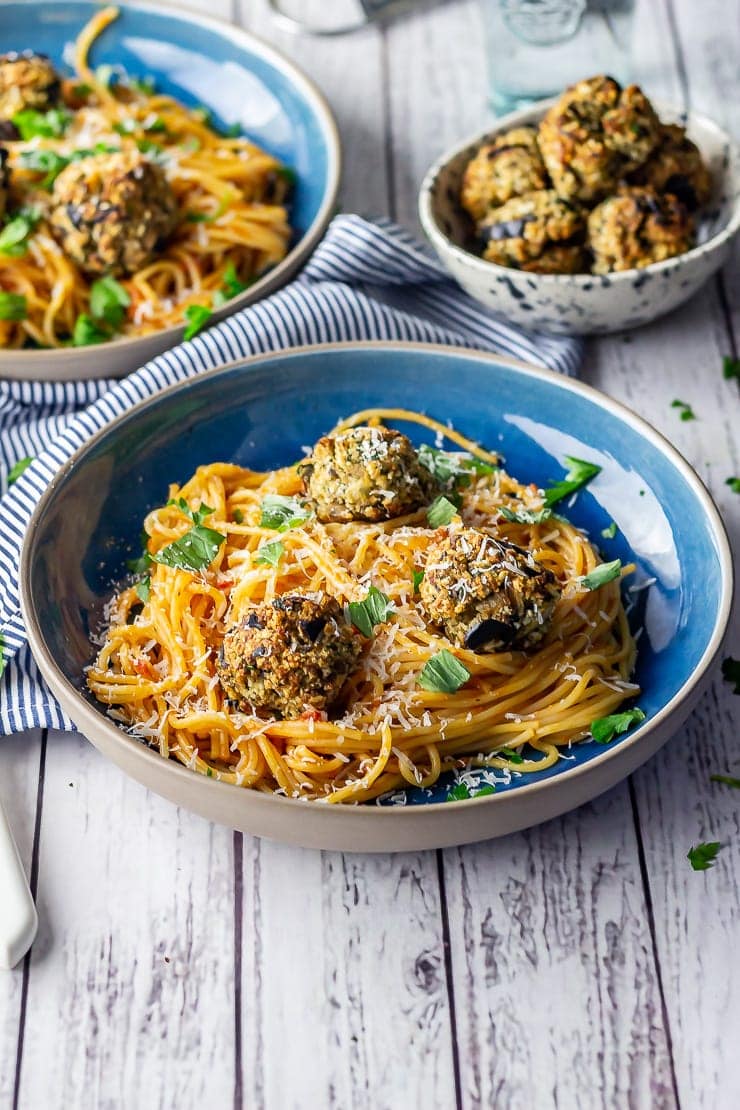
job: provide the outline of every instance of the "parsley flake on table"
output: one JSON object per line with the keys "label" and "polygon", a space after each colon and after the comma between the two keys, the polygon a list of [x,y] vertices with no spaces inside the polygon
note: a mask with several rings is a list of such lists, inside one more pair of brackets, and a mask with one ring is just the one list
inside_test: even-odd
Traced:
{"label": "parsley flake on table", "polygon": [[730,487],[731,491],[735,493],[740,494],[740,477],[731,477],[726,480],[725,484]]}
{"label": "parsley flake on table", "polygon": [[432,528],[437,528],[448,525],[454,517],[458,514],[458,506],[451,500],[444,495],[439,495],[431,504],[427,510],[427,521]]}
{"label": "parsley flake on table", "polygon": [[276,568],[285,552],[284,544],[280,541],[272,541],[272,542],[261,545],[255,553],[253,562],[257,565],[268,565]]}
{"label": "parsley flake on table", "polygon": [[128,292],[116,279],[109,275],[95,281],[92,285],[90,291],[90,312],[93,317],[104,321],[113,328],[118,328],[123,321],[126,308],[131,304],[131,298]]}
{"label": "parsley flake on table", "polygon": [[622,566],[620,558],[615,560],[601,564],[588,574],[584,576],[580,579],[580,584],[590,591],[596,590],[607,583],[615,579],[620,577]]}
{"label": "parsley flake on table", "polygon": [[733,693],[740,696],[740,661],[730,657],[723,659],[721,670],[723,679],[727,682],[734,685]]}
{"label": "parsley flake on table", "polygon": [[370,586],[367,594],[364,600],[359,602],[349,602],[346,607],[348,619],[365,637],[371,637],[376,624],[385,623],[390,615],[396,610],[388,596],[374,586]]}
{"label": "parsley flake on table", "polygon": [[470,672],[448,649],[443,649],[426,662],[418,678],[418,685],[431,692],[454,693],[464,685],[470,677]]}
{"label": "parsley flake on table", "polygon": [[601,536],[606,539],[611,539],[615,537],[617,533],[618,528],[616,522],[612,521],[607,527],[601,530]]}
{"label": "parsley flake on table", "polygon": [[544,507],[539,510],[530,510],[524,508],[514,511],[505,506],[501,506],[498,511],[507,521],[520,524],[540,524],[555,516],[549,507]]}
{"label": "parsley flake on table", "polygon": [[710,777],[710,781],[719,783],[735,789],[740,789],[740,778],[733,777],[728,775],[716,774],[712,774]]}
{"label": "parsley flake on table", "polygon": [[720,842],[707,842],[691,847],[687,855],[692,867],[696,871],[701,871],[706,870],[712,867],[722,846]]}
{"label": "parsley flake on table", "polygon": [[644,720],[646,715],[638,706],[625,711],[591,721],[590,730],[592,738],[598,744],[607,744],[617,736],[628,731],[631,726]]}
{"label": "parsley flake on table", "polygon": [[184,317],[188,322],[184,332],[183,339],[189,341],[202,330],[209,320],[212,315],[212,310],[206,306],[198,304],[192,304],[185,309]]}
{"label": "parsley flake on table", "polygon": [[6,291],[0,291],[0,320],[11,321],[19,321],[25,319],[27,315],[27,303],[25,295]]}
{"label": "parsley flake on table", "polygon": [[729,356],[723,356],[723,377],[727,380],[736,379],[740,380],[740,359]]}
{"label": "parsley flake on table", "polygon": [[282,532],[287,531],[302,524],[313,516],[311,510],[296,498],[277,494],[267,494],[263,499],[261,505],[261,512],[260,527]]}
{"label": "parsley flake on table", "polygon": [[671,403],[671,407],[679,410],[679,416],[682,421],[687,421],[696,420],[697,418],[690,404],[687,403],[679,399],[674,399]]}
{"label": "parsley flake on table", "polygon": [[16,481],[17,481],[34,460],[33,457],[27,456],[17,461],[10,469],[8,473],[8,486],[12,485]]}
{"label": "parsley flake on table", "polygon": [[600,473],[602,468],[596,464],[570,456],[565,456],[565,461],[569,467],[565,479],[552,484],[544,493],[545,506],[550,507],[564,498],[578,491]]}

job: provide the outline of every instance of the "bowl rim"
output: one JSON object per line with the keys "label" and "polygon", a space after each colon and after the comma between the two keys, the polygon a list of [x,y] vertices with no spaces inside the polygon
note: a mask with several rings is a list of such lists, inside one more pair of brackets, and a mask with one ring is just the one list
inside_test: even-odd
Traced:
{"label": "bowl rim", "polygon": [[[580,289],[606,278],[609,285],[615,282],[634,281],[638,275],[657,274],[675,269],[684,263],[714,252],[734,236],[740,227],[740,196],[736,199],[727,224],[704,242],[668,259],[621,271],[612,271],[605,275],[587,274],[546,274],[503,266],[464,249],[442,230],[435,216],[432,195],[439,175],[453,159],[501,131],[536,121],[558,98],[552,97],[499,117],[483,130],[479,129],[438,157],[425,174],[418,195],[418,213],[424,232],[443,260],[445,255],[452,255],[461,263],[469,266],[484,276],[522,276],[547,286],[557,286]],[[687,127],[693,122],[715,132],[730,152],[734,161],[740,166],[740,144],[717,122],[703,113],[685,110],[665,101],[655,98],[652,102],[659,112],[666,112],[684,120]]]}
{"label": "bowl rim", "polygon": [[[665,456],[696,495],[712,528],[720,566],[721,590],[717,615],[709,642],[689,679],[658,712],[621,740],[583,763],[556,776],[527,783],[508,793],[461,800],[455,806],[497,805],[502,808],[516,804],[517,798],[554,790],[613,761],[658,730],[691,699],[720,650],[728,629],[733,596],[734,572],[731,550],[723,520],[709,492],[695,471],[664,435],[626,406],[589,385],[550,370],[497,354],[441,344],[383,340],[305,345],[233,361],[167,387],[114,418],[82,445],[52,477],[29,522],[23,542],[19,570],[21,611],[33,655],[52,692],[66,705],[75,706],[74,721],[83,733],[102,730],[110,742],[125,745],[133,760],[143,769],[157,765],[205,796],[207,791],[237,791],[244,806],[288,806],[286,813],[295,812],[296,799],[258,792],[200,775],[171,759],[166,760],[146,744],[123,731],[92,705],[62,673],[46,643],[30,586],[30,572],[39,522],[66,476],[100,441],[121,425],[163,400],[181,393],[196,381],[231,373],[240,368],[246,375],[277,360],[309,354],[330,355],[334,351],[366,350],[395,353],[402,350],[435,356],[462,356],[489,365],[493,373],[499,367],[541,380],[599,405],[630,426]],[[446,802],[431,802],[417,806],[364,806],[359,808],[385,815],[381,820],[413,822],[416,814],[430,813],[429,807],[442,805]],[[358,806],[325,806],[323,812],[356,814]],[[214,801],[223,794],[210,794]]]}
{"label": "bowl rim", "polygon": [[[321,204],[309,227],[283,259],[240,294],[212,312],[209,327],[262,299],[282,286],[313,252],[324,233],[333,215],[340,186],[343,156],[338,126],[328,101],[316,83],[285,54],[259,36],[228,20],[183,7],[170,0],[114,0],[123,14],[128,9],[164,15],[205,28],[262,58],[287,78],[311,107],[327,145],[327,175]],[[181,343],[186,325],[181,322],[140,336],[128,336],[88,347],[74,348],[81,360],[105,362],[100,353],[108,350],[131,350],[133,366],[135,346],[160,342],[162,351]],[[4,362],[17,362],[20,355],[28,369],[41,372],[46,366],[51,373],[54,361],[69,359],[70,347],[42,349],[0,349],[0,377]],[[18,0],[0,0],[0,15],[5,8],[20,6]],[[100,6],[97,0],[74,0],[95,10]],[[97,378],[108,377],[103,366]]]}

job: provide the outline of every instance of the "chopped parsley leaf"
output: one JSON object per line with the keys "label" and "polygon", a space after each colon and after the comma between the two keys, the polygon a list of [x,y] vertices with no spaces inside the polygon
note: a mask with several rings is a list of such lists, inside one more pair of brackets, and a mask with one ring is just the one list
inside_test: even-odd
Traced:
{"label": "chopped parsley leaf", "polygon": [[111,276],[106,276],[92,283],[90,291],[90,309],[92,317],[104,321],[113,328],[118,328],[123,321],[126,309],[131,303],[130,295],[124,287]]}
{"label": "chopped parsley leaf", "polygon": [[491,783],[485,783],[476,791],[473,797],[477,797],[489,795],[495,793],[495,785]]}
{"label": "chopped parsley leaf", "polygon": [[205,125],[210,125],[212,120],[212,113],[210,109],[204,105],[201,104],[192,109],[191,113],[194,118]]}
{"label": "chopped parsley leaf", "polygon": [[234,122],[224,128],[222,133],[224,137],[231,138],[236,138],[240,136],[242,132],[242,128],[240,122]]}
{"label": "chopped parsley leaf", "polygon": [[71,92],[74,97],[80,99],[84,99],[90,96],[94,91],[92,86],[86,83],[82,82],[72,86]]}
{"label": "chopped parsley leaf", "polygon": [[198,304],[192,304],[187,307],[184,314],[185,318],[188,322],[184,332],[183,339],[187,341],[191,340],[207,323],[212,315],[212,310],[206,306]]}
{"label": "chopped parsley leaf", "polygon": [[689,421],[697,419],[691,405],[679,399],[676,399],[671,402],[671,407],[679,410],[680,419],[683,421]]}
{"label": "chopped parsley leaf", "polygon": [[431,692],[454,693],[464,685],[470,677],[470,672],[447,648],[431,657],[425,664],[418,678],[418,685]]}
{"label": "chopped parsley leaf", "polygon": [[33,109],[25,109],[16,113],[12,117],[12,122],[18,130],[20,137],[23,141],[28,141],[37,137],[52,138],[62,137],[72,119],[72,114],[64,108],[53,108],[44,113]]}
{"label": "chopped parsley leaf", "polygon": [[723,376],[725,380],[740,379],[740,360],[731,356],[723,356]]}
{"label": "chopped parsley leaf", "polygon": [[52,150],[35,149],[21,153],[20,158],[20,164],[25,168],[44,175],[38,184],[41,189],[50,191],[57,177],[69,163],[69,158]]}
{"label": "chopped parsley leaf", "polygon": [[709,777],[711,781],[726,785],[735,789],[740,789],[740,778],[719,774],[713,774]]}
{"label": "chopped parsley leaf", "polygon": [[237,296],[248,288],[250,284],[253,284],[254,279],[248,282],[242,282],[237,273],[235,265],[233,261],[228,263],[223,272],[221,288],[214,295],[214,305],[219,307],[227,301]]}
{"label": "chopped parsley leaf", "polygon": [[182,569],[192,572],[198,572],[208,568],[226,537],[216,531],[201,524],[196,524],[181,537],[151,556],[153,561],[170,567]]}
{"label": "chopped parsley leaf", "polygon": [[151,156],[155,161],[160,156],[164,154],[164,148],[159,144],[149,139],[135,139],[135,144],[139,152]]}
{"label": "chopped parsley leaf", "polygon": [[19,321],[25,319],[27,315],[27,303],[25,295],[0,290],[0,320],[13,321]]}
{"label": "chopped parsley leaf", "polygon": [[645,719],[645,714],[638,706],[626,711],[597,719],[591,722],[590,728],[592,739],[598,744],[607,744],[617,736],[626,732],[632,725],[640,722]]}
{"label": "chopped parsley leaf", "polygon": [[375,626],[386,621],[395,609],[388,596],[374,586],[370,586],[367,594],[364,600],[360,602],[351,602],[347,604],[346,610],[349,621],[366,637],[371,637]]}
{"label": "chopped parsley leaf", "polygon": [[596,464],[569,456],[565,456],[565,461],[569,467],[565,479],[553,484],[545,491],[544,498],[546,507],[550,507],[562,499],[579,490],[586,485],[589,481],[600,473],[602,468]]}
{"label": "chopped parsley leaf", "polygon": [[515,764],[520,764],[524,762],[524,760],[520,753],[507,747],[496,750],[496,755],[504,756],[511,762]]}
{"label": "chopped parsley leaf", "polygon": [[8,473],[8,486],[12,485],[16,481],[17,481],[34,460],[33,457],[27,456],[18,460],[10,469]]}
{"label": "chopped parsley leaf", "polygon": [[201,525],[207,517],[213,514],[215,510],[204,503],[200,504],[199,508],[195,510],[191,510],[186,500],[182,497],[175,499],[171,499],[167,502],[167,506],[176,507],[196,525]]}
{"label": "chopped parsley leaf", "polygon": [[485,783],[471,793],[470,789],[465,782],[459,782],[451,787],[445,800],[446,802],[463,800],[485,796],[495,793],[495,785],[491,783]]}
{"label": "chopped parsley leaf", "polygon": [[74,326],[72,338],[72,345],[78,347],[98,344],[109,340],[110,336],[109,332],[101,328],[98,324],[90,315],[83,313],[78,316]]}
{"label": "chopped parsley leaf", "polygon": [[291,188],[294,187],[297,181],[297,175],[295,170],[287,166],[280,166],[275,172],[284,180],[286,181]]}
{"label": "chopped parsley leaf", "polygon": [[740,695],[740,661],[728,656],[723,660],[721,669],[723,679],[727,682],[734,685],[734,695]]}
{"label": "chopped parsley leaf", "polygon": [[151,576],[148,574],[136,583],[135,590],[136,594],[143,603],[147,603],[149,601],[151,590]]}
{"label": "chopped parsley leaf", "polygon": [[713,866],[717,856],[722,846],[720,842],[707,842],[691,847],[687,855],[692,867],[696,871],[701,871],[706,870]]}
{"label": "chopped parsley leaf", "polygon": [[156,80],[154,76],[150,75],[146,75],[143,77],[129,78],[128,82],[129,87],[143,95],[148,96],[153,95],[156,90]]}
{"label": "chopped parsley leaf", "polygon": [[34,230],[40,218],[38,213],[32,209],[24,209],[19,212],[5,225],[0,233],[0,253],[13,257],[17,257],[25,254],[28,248],[27,240]]}
{"label": "chopped parsley leaf", "polygon": [[539,524],[553,517],[552,509],[545,507],[537,511],[522,509],[514,511],[505,506],[501,506],[498,511],[503,518],[510,522],[522,524]]}
{"label": "chopped parsley leaf", "polygon": [[613,561],[601,564],[588,574],[580,579],[580,584],[590,591],[596,590],[605,584],[615,579],[620,577],[622,566],[620,558]]}
{"label": "chopped parsley leaf", "polygon": [[263,499],[261,506],[261,512],[260,527],[282,532],[302,524],[312,516],[312,511],[295,498],[276,494],[267,494]]}
{"label": "chopped parsley leaf", "polygon": [[730,487],[732,492],[740,494],[740,477],[731,477],[726,480],[725,484]]}
{"label": "chopped parsley leaf", "polygon": [[427,510],[427,518],[429,525],[433,528],[438,528],[447,525],[458,513],[458,506],[444,495],[439,495],[431,504]]}
{"label": "chopped parsley leaf", "polygon": [[273,567],[277,567],[285,551],[285,547],[281,541],[275,541],[262,545],[255,554],[253,562],[257,565],[268,565]]}
{"label": "chopped parsley leaf", "polygon": [[483,475],[493,473],[495,468],[491,465],[470,456],[464,456],[434,448],[424,443],[418,450],[418,460],[442,485],[468,485],[471,480],[471,474]]}
{"label": "chopped parsley leaf", "polygon": [[413,570],[412,574],[413,576],[413,591],[415,595],[419,590],[420,585],[424,577],[424,570]]}
{"label": "chopped parsley leaf", "polygon": [[601,536],[606,539],[610,539],[615,537],[617,533],[618,528],[616,522],[612,521],[609,526],[601,530]]}
{"label": "chopped parsley leaf", "polygon": [[244,522],[244,516],[242,511],[237,507],[233,512],[233,518],[234,522],[240,525]]}

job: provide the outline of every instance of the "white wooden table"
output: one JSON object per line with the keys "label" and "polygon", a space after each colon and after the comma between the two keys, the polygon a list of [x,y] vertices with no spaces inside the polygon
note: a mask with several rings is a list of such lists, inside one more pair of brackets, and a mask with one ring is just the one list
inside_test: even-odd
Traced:
{"label": "white wooden table", "polygon": [[[44,1110],[94,1108],[387,1108],[704,1108],[732,1110],[740,1105],[740,825],[737,792],[709,782],[710,772],[740,774],[739,699],[718,676],[686,727],[634,778],[569,816],[503,840],[435,853],[370,858],[294,850],[233,833],[177,809],[127,779],[78,736],[34,735],[0,741],[0,789],[36,892],[41,922],[38,940],[24,965],[0,978],[0,1109]],[[476,0],[453,0],[392,24],[334,41],[293,38],[275,30],[262,0],[200,0],[198,7],[242,22],[295,57],[324,89],[336,111],[346,151],[343,209],[391,215],[416,229],[415,195],[424,170],[439,152],[487,118],[482,40]],[[724,482],[740,472],[738,383],[722,380],[721,356],[738,353],[740,266],[735,264],[686,307],[650,328],[590,343],[584,370],[586,380],[630,405],[662,430],[695,466],[718,500],[739,550],[740,499]],[[641,0],[636,73],[650,94],[704,110],[740,135],[740,2],[733,0]],[[725,845],[712,871],[693,873],[685,854],[699,840],[720,840]],[[692,403],[699,419],[683,424],[669,404],[675,397]],[[728,651],[740,656],[737,633]]]}

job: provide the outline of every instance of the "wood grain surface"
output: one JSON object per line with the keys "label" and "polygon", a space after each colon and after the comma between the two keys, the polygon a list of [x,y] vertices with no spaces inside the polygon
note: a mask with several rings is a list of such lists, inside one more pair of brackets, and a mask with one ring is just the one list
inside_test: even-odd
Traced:
{"label": "wood grain surface", "polygon": [[[77,735],[24,736],[0,742],[0,791],[39,899],[40,935],[24,965],[0,977],[0,1110],[259,1108],[270,1110],[456,1108],[607,1108],[733,1110],[740,1105],[737,1047],[740,1030],[740,827],[737,792],[709,780],[711,772],[740,775],[739,702],[719,676],[680,734],[629,781],[564,818],[499,841],[437,853],[371,857],[300,851],[242,836],[178,810],[122,776]],[[445,147],[486,121],[485,66],[477,0],[449,0],[337,41],[294,37],[276,28],[263,0],[191,0],[188,6],[238,21],[286,51],[317,81],[336,111],[346,157],[341,202],[344,211],[388,213],[416,231],[416,193],[425,169]],[[740,500],[724,483],[740,471],[738,383],[722,379],[722,355],[739,353],[740,273],[737,254],[723,274],[688,305],[651,327],[589,342],[583,379],[637,409],[677,446],[712,490],[740,551]],[[705,111],[740,135],[740,0],[638,0],[635,71],[650,95]],[[685,855],[694,842],[717,839],[724,845],[714,869],[694,873]],[[698,420],[683,423],[670,404],[676,397],[693,404]],[[325,0],[311,0],[303,10],[327,11]],[[738,629],[726,653],[740,656]]]}

